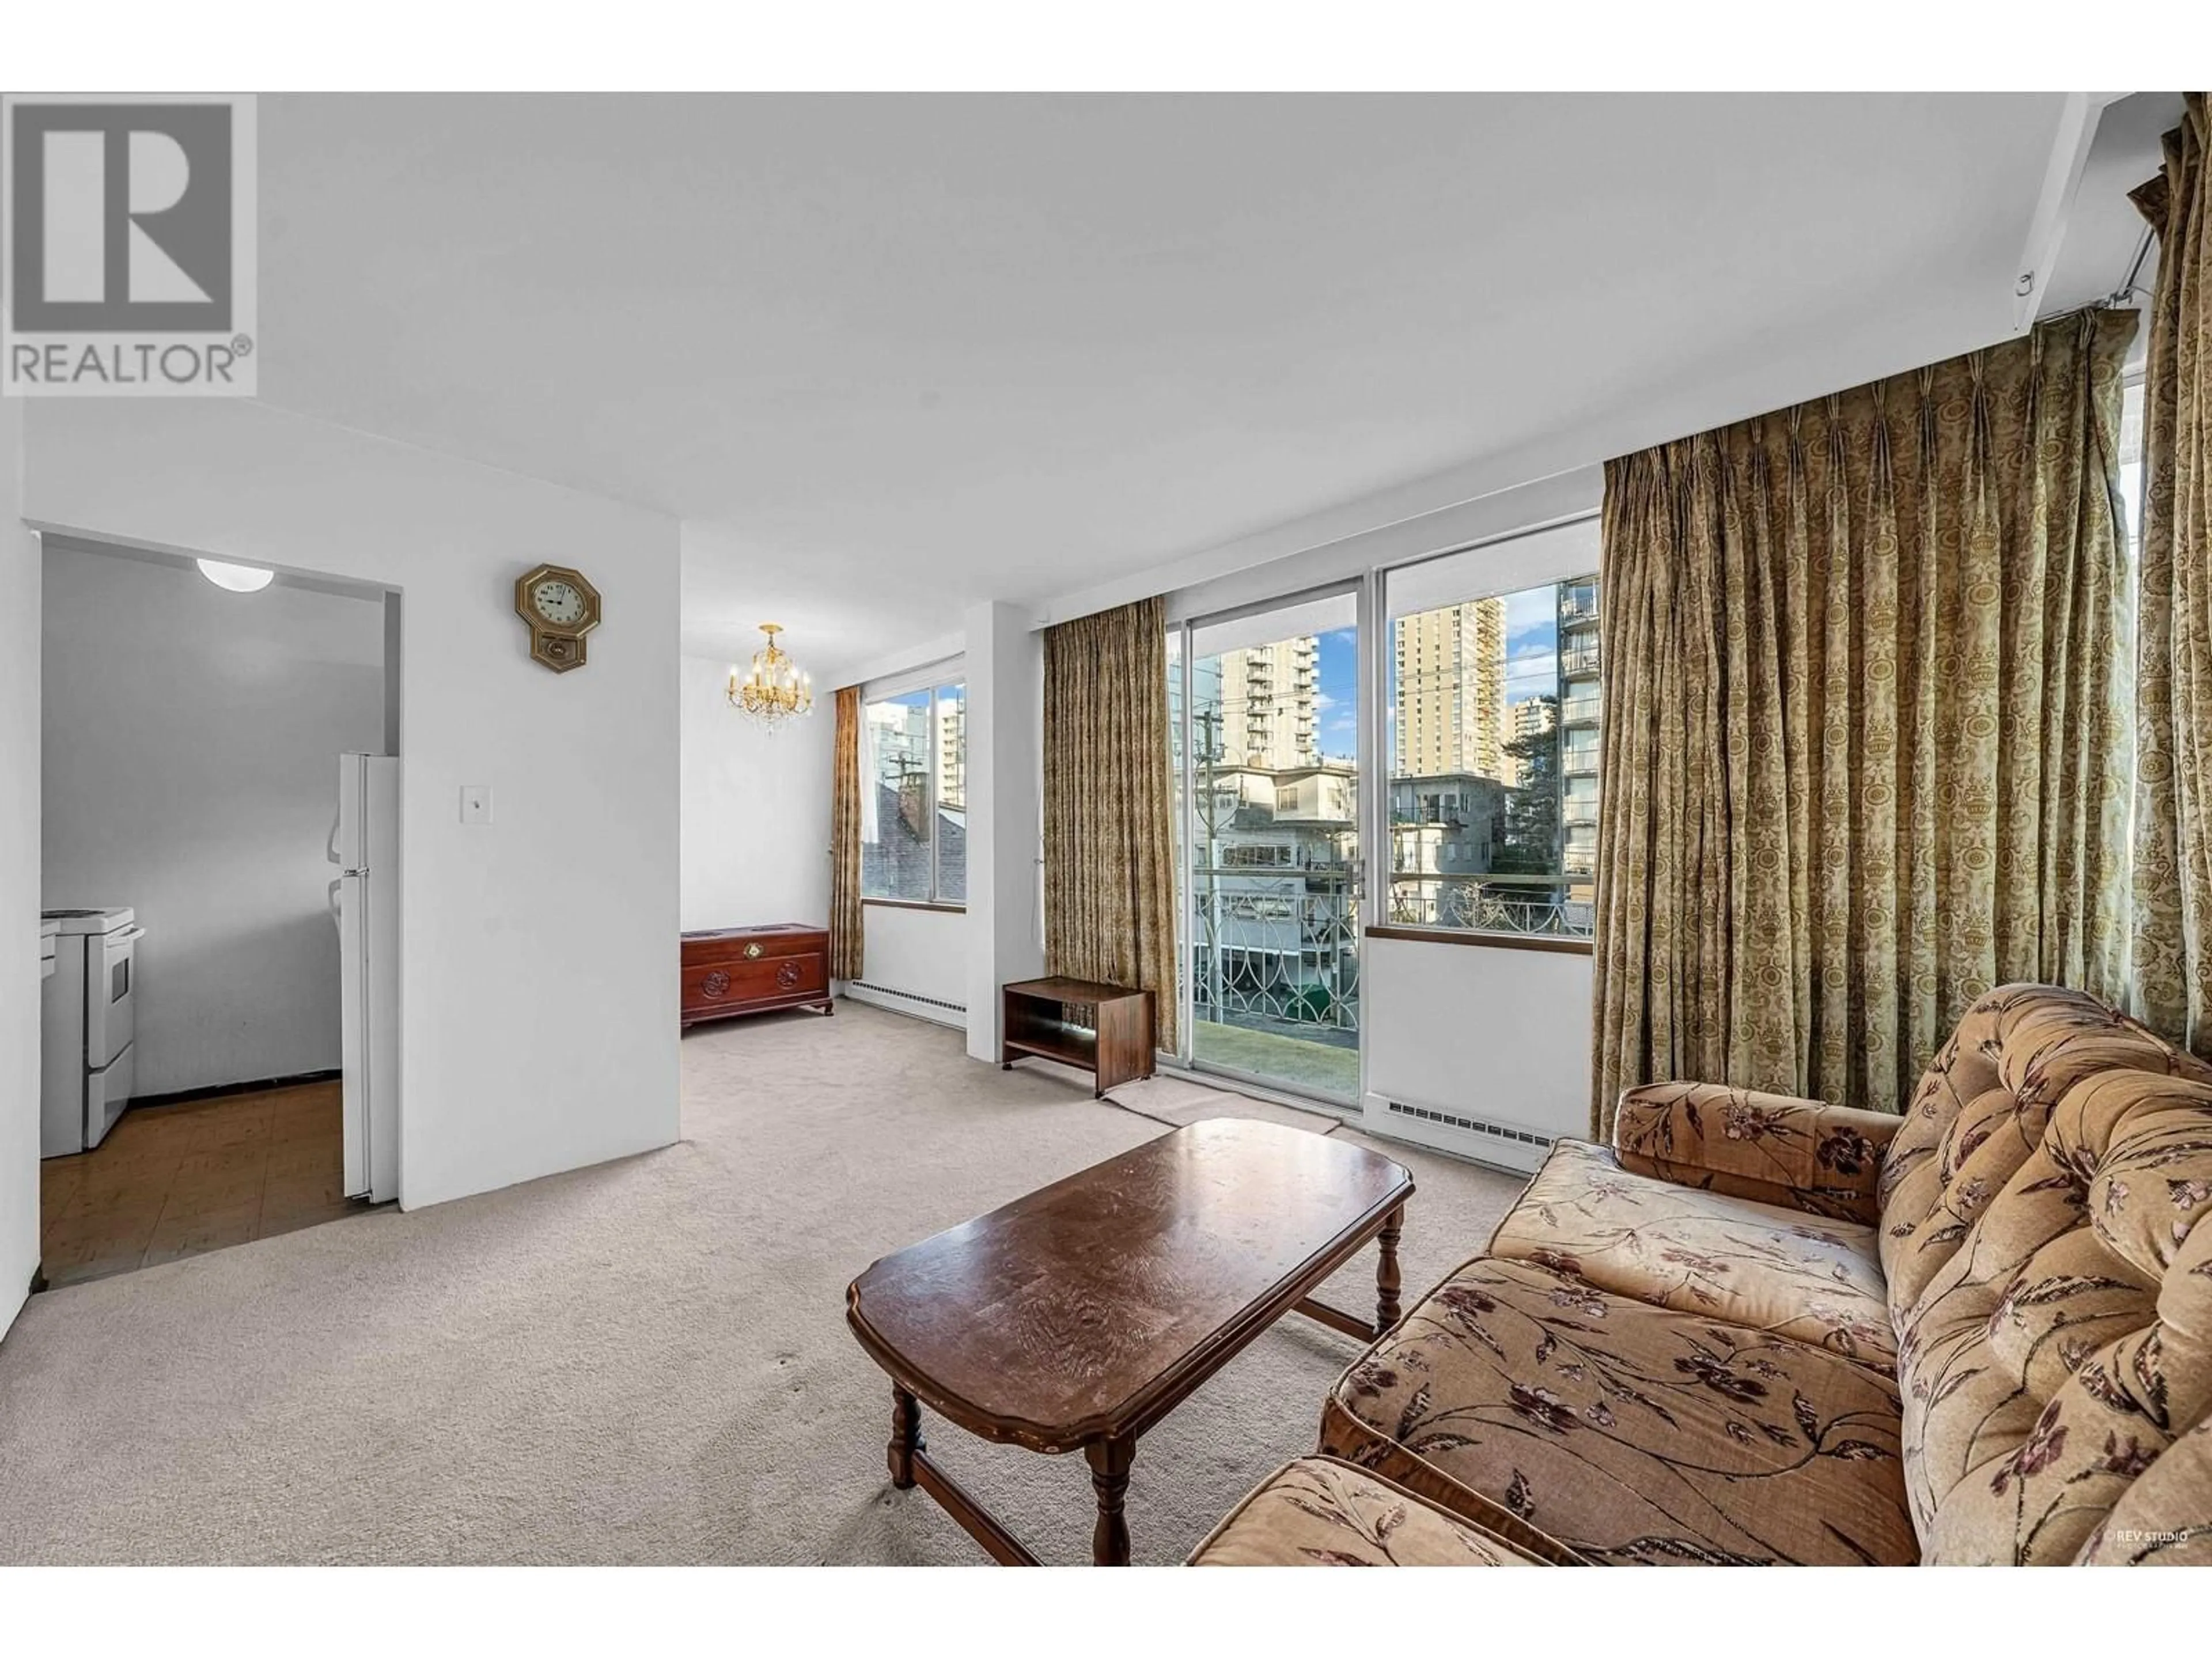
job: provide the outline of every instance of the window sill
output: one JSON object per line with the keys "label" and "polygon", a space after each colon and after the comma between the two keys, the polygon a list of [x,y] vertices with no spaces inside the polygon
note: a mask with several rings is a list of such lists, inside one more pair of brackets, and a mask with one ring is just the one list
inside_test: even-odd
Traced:
{"label": "window sill", "polygon": [[1593,945],[1590,939],[1562,935],[1516,934],[1504,932],[1383,925],[1366,927],[1364,937],[1392,940],[1587,956],[1593,955]]}
{"label": "window sill", "polygon": [[959,915],[966,915],[966,905],[933,902],[914,901],[864,896],[860,902],[863,906]]}

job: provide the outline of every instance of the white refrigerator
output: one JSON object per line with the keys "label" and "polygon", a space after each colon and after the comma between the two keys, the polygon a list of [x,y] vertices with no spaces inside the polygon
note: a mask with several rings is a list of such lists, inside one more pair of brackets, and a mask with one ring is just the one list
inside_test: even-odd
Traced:
{"label": "white refrigerator", "polygon": [[331,884],[331,905],[341,941],[342,1039],[344,1194],[379,1202],[397,1199],[398,1103],[398,761],[389,757],[350,753],[339,755],[337,811],[328,854],[341,873]]}

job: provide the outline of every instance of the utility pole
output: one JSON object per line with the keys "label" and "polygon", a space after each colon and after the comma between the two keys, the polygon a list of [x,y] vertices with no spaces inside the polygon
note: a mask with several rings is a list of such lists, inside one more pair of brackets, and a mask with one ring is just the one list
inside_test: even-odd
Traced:
{"label": "utility pole", "polygon": [[1194,712],[1193,719],[1202,732],[1197,757],[1204,767],[1198,811],[1204,830],[1205,908],[1209,1006],[1218,1020],[1221,1017],[1223,993],[1218,900],[1218,852],[1213,769],[1223,755],[1216,728],[1222,717],[1219,709],[1209,708]]}

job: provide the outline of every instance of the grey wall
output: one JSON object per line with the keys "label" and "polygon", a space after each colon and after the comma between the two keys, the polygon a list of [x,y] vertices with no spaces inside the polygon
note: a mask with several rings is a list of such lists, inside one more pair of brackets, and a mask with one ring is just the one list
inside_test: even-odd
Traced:
{"label": "grey wall", "polygon": [[384,747],[386,612],[380,594],[356,598],[280,583],[250,595],[221,591],[191,568],[55,544],[46,547],[43,647],[44,897],[48,907],[128,903],[149,932],[139,950],[137,1090],[149,1095],[337,1066],[341,1053],[337,936],[327,912],[326,843],[335,807],[337,754]]}

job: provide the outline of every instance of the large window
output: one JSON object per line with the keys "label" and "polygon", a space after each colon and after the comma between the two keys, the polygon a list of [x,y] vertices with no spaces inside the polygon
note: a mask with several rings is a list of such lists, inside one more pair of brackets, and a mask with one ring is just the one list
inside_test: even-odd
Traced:
{"label": "large window", "polygon": [[955,681],[870,702],[864,708],[863,734],[862,894],[865,899],[963,907],[965,894],[965,687]]}
{"label": "large window", "polygon": [[1599,624],[1597,580],[1585,575],[1502,592],[1483,591],[1482,574],[1499,562],[1480,550],[1392,579],[1386,653],[1389,769],[1386,797],[1391,864],[1384,918],[1386,924],[1509,935],[1586,938],[1592,933],[1598,795]]}

